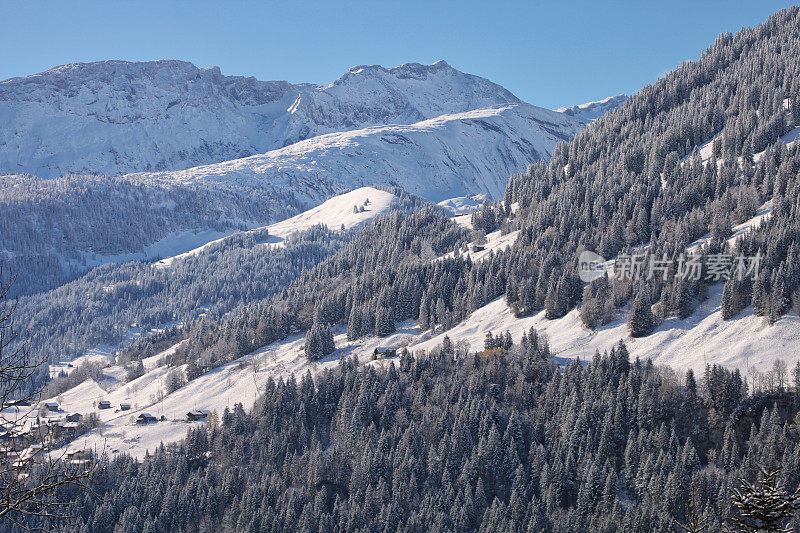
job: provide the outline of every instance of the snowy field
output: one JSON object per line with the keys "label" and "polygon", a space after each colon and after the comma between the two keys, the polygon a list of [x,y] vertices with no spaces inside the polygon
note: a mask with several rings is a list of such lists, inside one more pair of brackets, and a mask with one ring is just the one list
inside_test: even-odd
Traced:
{"label": "snowy field", "polygon": [[[382,339],[372,337],[353,342],[347,341],[346,332],[339,330],[335,336],[336,352],[320,361],[307,362],[302,347],[305,340],[305,335],[297,335],[286,340],[266,346],[233,362],[217,368],[192,381],[169,395],[165,395],[165,379],[171,368],[158,364],[168,352],[163,352],[145,361],[146,373],[133,381],[105,390],[91,379],[49,401],[58,401],[63,412],[98,413],[103,425],[72,442],[67,449],[93,448],[112,455],[123,452],[139,458],[152,451],[162,443],[176,442],[184,438],[190,426],[204,422],[186,423],[186,413],[196,409],[216,411],[219,417],[226,407],[231,408],[237,403],[242,403],[247,410],[251,407],[269,379],[287,378],[293,374],[298,380],[307,372],[315,373],[337,365],[339,357],[354,357],[363,362],[371,361],[371,354],[376,347],[402,346],[424,337],[413,323],[398,324],[397,333]],[[142,413],[148,413],[164,421],[143,425],[135,424],[135,418]],[[111,401],[112,409],[98,410],[96,406],[101,399]],[[129,411],[119,411],[119,404],[124,402],[132,405]],[[110,367],[106,372],[117,373],[118,368]]]}
{"label": "snowy field", "polygon": [[[591,359],[596,350],[605,351],[623,338],[633,357],[650,358],[656,363],[668,365],[678,369],[703,369],[706,363],[716,363],[739,368],[746,373],[752,366],[761,371],[768,370],[774,359],[781,358],[793,363],[800,355],[800,322],[796,313],[786,315],[770,327],[749,308],[733,320],[723,322],[720,311],[722,284],[712,287],[708,299],[698,305],[693,315],[684,320],[667,319],[650,335],[636,339],[628,337],[627,322],[627,308],[619,310],[617,319],[593,332],[581,324],[579,310],[573,310],[560,319],[546,320],[543,311],[531,317],[516,319],[502,297],[476,311],[467,319],[450,330],[423,341],[411,343],[410,350],[428,350],[440,344],[445,334],[453,341],[466,340],[473,350],[483,349],[486,332],[503,333],[509,330],[516,343],[531,326],[548,337],[553,354],[565,358]],[[758,358],[749,355],[758,353]]]}

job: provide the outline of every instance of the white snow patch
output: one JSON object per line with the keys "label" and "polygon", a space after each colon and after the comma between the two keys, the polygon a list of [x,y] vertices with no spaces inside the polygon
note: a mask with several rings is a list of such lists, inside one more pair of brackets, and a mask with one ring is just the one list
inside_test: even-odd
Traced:
{"label": "white snow patch", "polygon": [[[393,204],[397,201],[397,197],[391,193],[372,187],[362,187],[350,192],[336,196],[315,207],[286,220],[271,225],[267,227],[271,238],[279,239],[279,243],[266,243],[270,244],[281,244],[290,236],[295,233],[304,231],[318,224],[322,224],[332,230],[339,230],[342,226],[346,231],[362,225],[379,215],[388,212]],[[360,211],[355,212],[354,207]]]}
{"label": "white snow patch", "polygon": [[666,319],[651,335],[640,338],[628,337],[626,308],[619,310],[617,319],[595,331],[588,330],[580,320],[579,310],[573,310],[563,317],[555,320],[546,320],[543,311],[531,317],[515,318],[502,297],[473,312],[467,319],[451,329],[426,340],[415,341],[409,346],[410,350],[428,350],[440,344],[446,334],[454,342],[467,341],[472,350],[482,350],[487,331],[497,334],[509,331],[516,343],[530,327],[547,336],[554,356],[591,360],[596,350],[605,351],[622,339],[626,342],[632,358],[651,359],[656,363],[668,365],[674,368],[702,370],[706,363],[715,363],[747,372],[752,366],[761,371],[767,370],[775,359],[783,359],[792,364],[800,357],[800,321],[796,314],[787,315],[770,327],[763,318],[754,315],[751,308],[732,320],[723,321],[720,312],[722,284],[712,287],[708,299],[699,304],[693,315],[684,320],[674,318]]}
{"label": "white snow patch", "polygon": [[[503,235],[501,230],[497,230],[485,236],[487,240],[486,244],[475,247],[476,246],[470,242],[468,251],[465,252],[461,251],[457,252],[463,257],[469,256],[473,262],[481,261],[489,256],[493,252],[497,252],[511,247],[516,241],[519,235],[519,230],[515,230]],[[437,260],[455,257],[456,251],[437,257]],[[455,217],[456,222],[465,227],[471,227],[471,223],[468,225],[462,222],[462,217]]]}
{"label": "white snow patch", "polygon": [[461,196],[441,201],[437,205],[450,211],[454,215],[469,215],[481,208],[485,200],[489,199],[488,195],[484,194],[478,194],[480,195],[466,196]]}

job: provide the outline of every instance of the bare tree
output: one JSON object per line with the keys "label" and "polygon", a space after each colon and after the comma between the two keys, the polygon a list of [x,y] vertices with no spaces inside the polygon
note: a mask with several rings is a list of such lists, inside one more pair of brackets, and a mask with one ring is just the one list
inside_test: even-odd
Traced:
{"label": "bare tree", "polygon": [[57,520],[66,519],[78,491],[90,489],[90,480],[97,465],[88,453],[67,457],[65,452],[53,452],[56,444],[53,433],[46,424],[39,424],[40,418],[36,404],[40,396],[39,391],[31,385],[41,362],[32,360],[26,345],[18,336],[13,323],[15,304],[9,297],[12,280],[5,282],[0,268],[0,420],[2,436],[5,443],[0,449],[0,517],[24,529],[42,529]]}
{"label": "bare tree", "polygon": [[784,392],[787,383],[788,377],[788,366],[786,362],[782,359],[776,358],[773,363],[772,371],[775,375],[777,388],[779,392]]}

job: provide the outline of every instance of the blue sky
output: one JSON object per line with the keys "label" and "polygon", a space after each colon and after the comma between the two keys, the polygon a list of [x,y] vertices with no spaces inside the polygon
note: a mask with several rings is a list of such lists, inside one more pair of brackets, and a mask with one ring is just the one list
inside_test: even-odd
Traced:
{"label": "blue sky", "polygon": [[634,2],[454,2],[220,2],[0,2],[0,79],[31,74],[64,63],[108,59],[147,60],[167,58],[186,59],[201,67],[219,65],[223,73],[299,82],[330,83],[354,64],[396,65],[411,61],[430,63],[442,58],[458,69],[490,78],[530,103],[550,108],[593,100],[624,92],[630,94],[686,60],[696,59],[719,33],[757,24],[790,3],[774,1]]}

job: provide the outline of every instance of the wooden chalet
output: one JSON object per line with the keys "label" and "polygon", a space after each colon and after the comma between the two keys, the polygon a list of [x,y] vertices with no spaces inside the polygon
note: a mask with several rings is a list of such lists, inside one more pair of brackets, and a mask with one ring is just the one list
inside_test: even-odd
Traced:
{"label": "wooden chalet", "polygon": [[186,422],[192,422],[204,420],[210,415],[210,411],[201,409],[197,410],[194,410],[187,413],[186,418]]}
{"label": "wooden chalet", "polygon": [[145,424],[158,422],[158,419],[154,416],[148,413],[141,413],[136,419],[136,424]]}

